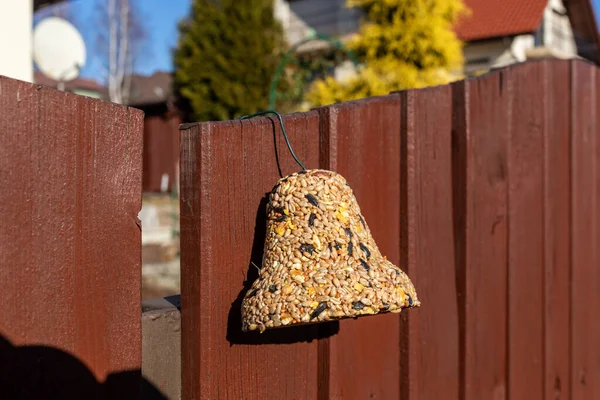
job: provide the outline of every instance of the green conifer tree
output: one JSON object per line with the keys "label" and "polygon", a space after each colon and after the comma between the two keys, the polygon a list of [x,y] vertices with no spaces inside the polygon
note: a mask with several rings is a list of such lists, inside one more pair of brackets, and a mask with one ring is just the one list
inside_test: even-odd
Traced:
{"label": "green conifer tree", "polygon": [[224,120],[265,109],[268,104],[269,86],[285,44],[281,26],[274,16],[273,0],[193,0],[191,16],[180,24],[180,39],[174,55],[175,77],[175,88],[184,111],[195,121]]}

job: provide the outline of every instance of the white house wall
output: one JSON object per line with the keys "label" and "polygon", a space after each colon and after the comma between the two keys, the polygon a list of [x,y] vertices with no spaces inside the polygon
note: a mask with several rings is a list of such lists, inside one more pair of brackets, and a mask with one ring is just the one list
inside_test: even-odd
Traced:
{"label": "white house wall", "polygon": [[544,12],[542,27],[543,46],[549,49],[554,53],[566,57],[573,57],[577,55],[577,50],[572,28],[569,19],[566,14],[567,10],[561,0],[549,0],[548,4]]}
{"label": "white house wall", "polygon": [[0,0],[0,74],[12,78],[30,82],[33,82],[32,39],[32,29],[33,7],[32,0]]}
{"label": "white house wall", "polygon": [[[279,0],[275,0],[275,15],[281,22],[284,28],[287,41],[291,46],[305,39],[315,33],[338,38],[344,38],[358,30],[360,18],[360,10],[345,8],[346,0],[301,0],[297,1]],[[298,51],[305,51],[320,47],[324,44],[313,43],[310,45],[304,46]]]}

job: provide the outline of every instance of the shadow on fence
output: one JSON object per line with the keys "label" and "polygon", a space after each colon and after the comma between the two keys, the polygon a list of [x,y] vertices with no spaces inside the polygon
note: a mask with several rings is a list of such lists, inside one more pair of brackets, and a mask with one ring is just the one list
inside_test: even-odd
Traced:
{"label": "shadow on fence", "polygon": [[4,189],[0,193],[0,274],[2,310],[0,314],[0,399],[139,399],[142,386],[160,400],[157,390],[141,383],[141,235],[137,215],[141,207],[143,112],[108,102],[42,87],[0,76],[0,183]]}
{"label": "shadow on fence", "polygon": [[104,382],[99,382],[90,369],[74,356],[57,348],[45,346],[15,346],[4,337],[0,335],[0,397],[8,399],[34,400],[41,399],[77,400],[84,399],[127,399],[139,398],[141,393],[144,399],[155,400],[166,399],[155,386],[146,380],[142,378],[140,369],[111,373]]}

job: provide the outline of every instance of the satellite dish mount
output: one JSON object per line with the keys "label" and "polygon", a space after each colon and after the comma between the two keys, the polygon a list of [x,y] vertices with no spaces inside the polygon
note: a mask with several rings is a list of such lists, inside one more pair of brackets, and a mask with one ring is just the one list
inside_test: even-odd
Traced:
{"label": "satellite dish mount", "polygon": [[48,77],[56,81],[58,89],[64,91],[66,82],[76,79],[79,75],[81,70],[85,65],[86,59],[86,50],[84,41],[81,35],[71,23],[61,18],[55,17],[50,17],[44,19],[36,25],[33,35],[33,57],[36,65],[41,72]]}

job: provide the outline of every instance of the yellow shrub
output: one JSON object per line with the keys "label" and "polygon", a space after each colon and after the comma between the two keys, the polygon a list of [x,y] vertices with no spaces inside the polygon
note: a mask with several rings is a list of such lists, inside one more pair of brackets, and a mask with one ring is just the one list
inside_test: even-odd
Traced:
{"label": "yellow shrub", "polygon": [[371,96],[388,94],[393,91],[443,84],[459,78],[463,65],[462,44],[453,31],[452,27],[459,15],[466,11],[461,0],[346,0],[349,7],[359,7],[363,12],[364,20],[358,33],[348,44],[364,63],[355,76],[340,82],[330,77],[314,82],[307,94],[307,101],[316,106]]}

